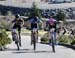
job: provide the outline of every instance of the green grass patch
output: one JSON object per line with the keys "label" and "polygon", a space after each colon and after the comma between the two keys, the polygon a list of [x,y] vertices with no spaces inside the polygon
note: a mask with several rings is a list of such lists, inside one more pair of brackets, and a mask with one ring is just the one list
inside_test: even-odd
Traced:
{"label": "green grass patch", "polygon": [[[21,32],[22,33],[31,33],[31,30],[22,29]],[[38,31],[39,35],[43,35],[48,32],[41,30]],[[12,31],[7,31],[7,35],[8,33],[10,36],[11,32]]]}

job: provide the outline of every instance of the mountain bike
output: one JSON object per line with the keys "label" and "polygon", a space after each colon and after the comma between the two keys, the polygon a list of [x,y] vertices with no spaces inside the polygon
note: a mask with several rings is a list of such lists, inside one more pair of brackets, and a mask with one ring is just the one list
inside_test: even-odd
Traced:
{"label": "mountain bike", "polygon": [[36,44],[38,36],[37,37],[38,32],[37,34],[37,29],[35,27],[32,31],[31,36],[32,36],[31,41],[31,45],[32,43],[34,47],[33,48],[35,51],[36,49]]}
{"label": "mountain bike", "polygon": [[20,49],[20,40],[16,29],[14,29],[12,30],[12,34],[13,42],[14,40],[17,47],[19,51]]}
{"label": "mountain bike", "polygon": [[53,28],[50,30],[51,42],[53,52],[55,52],[55,41],[54,30],[56,29]]}

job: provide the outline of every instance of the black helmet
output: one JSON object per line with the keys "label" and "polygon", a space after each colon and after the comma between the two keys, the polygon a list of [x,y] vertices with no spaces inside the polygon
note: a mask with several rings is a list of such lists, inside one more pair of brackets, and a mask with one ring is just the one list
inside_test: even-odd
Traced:
{"label": "black helmet", "polygon": [[20,15],[18,14],[14,16],[16,17],[14,18],[20,18]]}

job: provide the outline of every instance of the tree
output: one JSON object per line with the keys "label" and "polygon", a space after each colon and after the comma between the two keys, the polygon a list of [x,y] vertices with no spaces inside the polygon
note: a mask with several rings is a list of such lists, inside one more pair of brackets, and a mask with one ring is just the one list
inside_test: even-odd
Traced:
{"label": "tree", "polygon": [[8,23],[4,20],[3,19],[0,23],[0,27],[3,29],[7,29]]}
{"label": "tree", "polygon": [[38,16],[40,19],[41,17],[40,10],[38,9],[35,3],[36,2],[33,2],[31,10],[32,10],[30,13],[29,17]]}
{"label": "tree", "polygon": [[[40,9],[38,9],[34,1],[31,8],[31,12],[29,14],[29,19],[28,17],[29,20],[33,17],[37,16],[38,18],[38,20],[39,18],[42,22],[41,15]],[[39,29],[43,29],[41,28],[42,24],[42,23],[37,24],[39,25]]]}
{"label": "tree", "polygon": [[64,12],[65,11],[60,10],[56,16],[54,17],[58,20],[56,21],[61,21],[59,20],[64,21],[66,16]]}
{"label": "tree", "polygon": [[12,16],[13,15],[11,11],[7,11],[7,15],[6,13],[7,16]]}

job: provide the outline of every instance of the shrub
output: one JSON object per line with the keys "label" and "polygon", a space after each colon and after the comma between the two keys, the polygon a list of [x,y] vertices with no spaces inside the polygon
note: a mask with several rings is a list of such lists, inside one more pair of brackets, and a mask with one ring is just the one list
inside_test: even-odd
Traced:
{"label": "shrub", "polygon": [[41,38],[41,43],[48,43],[50,41],[46,38]]}
{"label": "shrub", "polygon": [[74,38],[70,44],[73,45],[75,45],[75,36]]}
{"label": "shrub", "polygon": [[71,45],[75,45],[75,40],[71,42]]}
{"label": "shrub", "polygon": [[[69,35],[62,35],[61,37],[57,38],[57,42],[65,44],[74,45],[75,43],[75,37],[73,37]],[[49,43],[49,39],[48,38],[49,34],[47,32],[46,35],[45,33],[41,39],[41,43]]]}
{"label": "shrub", "polygon": [[58,39],[59,43],[70,44],[71,44],[71,42],[75,39],[69,36],[64,35],[59,38]]}
{"label": "shrub", "polygon": [[8,36],[5,30],[3,29],[1,30],[0,31],[0,48],[3,47],[7,46],[6,45],[11,43],[11,40]]}
{"label": "shrub", "polygon": [[44,43],[49,43],[49,33],[47,33],[49,32],[45,33],[41,39],[41,42]]}
{"label": "shrub", "polygon": [[7,24],[7,22],[3,20],[4,21],[0,22],[0,27],[3,29],[7,29],[8,22]]}

